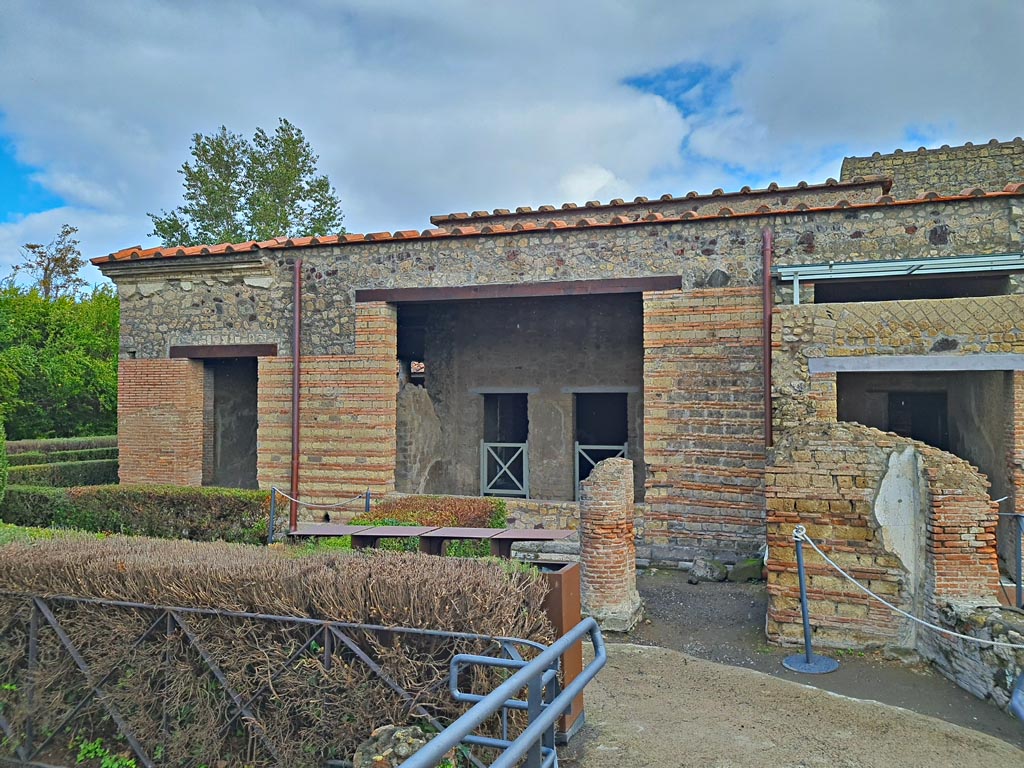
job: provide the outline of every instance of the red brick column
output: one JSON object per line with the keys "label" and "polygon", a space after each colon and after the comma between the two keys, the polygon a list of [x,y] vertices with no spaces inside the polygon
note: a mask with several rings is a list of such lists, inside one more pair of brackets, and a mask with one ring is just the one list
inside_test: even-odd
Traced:
{"label": "red brick column", "polygon": [[582,598],[584,611],[595,618],[603,628],[614,631],[629,631],[641,616],[641,603],[636,587],[636,557],[634,536],[633,471],[631,461],[615,458],[600,462],[580,487],[580,529],[582,572]]}
{"label": "red brick column", "polygon": [[120,480],[121,484],[152,483],[197,486],[202,485],[204,442],[204,367],[201,361],[182,359],[128,359],[119,361],[118,378],[118,440],[120,460]]}

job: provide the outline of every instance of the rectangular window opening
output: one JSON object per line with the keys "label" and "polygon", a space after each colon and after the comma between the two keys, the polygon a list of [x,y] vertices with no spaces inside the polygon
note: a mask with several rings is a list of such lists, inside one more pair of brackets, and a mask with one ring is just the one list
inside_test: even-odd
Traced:
{"label": "rectangular window opening", "polygon": [[962,274],[933,277],[868,278],[857,280],[822,280],[814,283],[813,300],[815,304],[887,301],[903,300],[960,298],[1004,295],[1010,292],[1009,276],[1005,275],[976,275]]}

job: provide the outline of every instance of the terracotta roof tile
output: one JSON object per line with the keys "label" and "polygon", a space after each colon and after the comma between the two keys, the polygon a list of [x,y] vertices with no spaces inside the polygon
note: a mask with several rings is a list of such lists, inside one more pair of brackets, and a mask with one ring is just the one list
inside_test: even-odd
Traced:
{"label": "terracotta roof tile", "polygon": [[[802,202],[788,209],[774,209],[764,204],[752,212],[737,212],[727,206],[715,213],[699,214],[693,211],[686,211],[674,217],[653,212],[640,219],[627,215],[616,215],[606,222],[593,218],[582,218],[570,224],[563,220],[553,220],[542,225],[531,221],[520,221],[509,227],[497,224],[426,229],[420,232],[409,230],[363,234],[330,235],[319,237],[304,237],[291,239],[280,237],[264,241],[182,247],[159,247],[143,248],[137,245],[90,261],[94,264],[164,258],[213,256],[232,253],[307,247],[320,245],[349,244],[448,237],[491,236],[514,232],[530,232],[554,229],[568,229],[658,224],[687,221],[712,220],[717,218],[777,215],[850,209],[868,209],[883,206],[920,204],[935,201],[960,201],[983,197],[994,198],[1024,196],[1024,183],[1011,183],[999,192],[986,192],[978,188],[970,188],[957,195],[943,196],[928,190],[918,198],[898,200],[887,194],[872,202],[852,203],[844,199],[826,206],[812,207]],[[554,210],[553,206],[543,206],[542,209]]]}
{"label": "terracotta roof tile", "polygon": [[551,205],[542,205],[538,207],[538,211],[545,212],[552,212],[556,210],[555,206]]}

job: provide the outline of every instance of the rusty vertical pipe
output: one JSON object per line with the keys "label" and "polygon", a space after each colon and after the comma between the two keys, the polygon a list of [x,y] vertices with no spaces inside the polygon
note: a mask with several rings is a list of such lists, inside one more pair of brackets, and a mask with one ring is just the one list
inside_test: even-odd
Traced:
{"label": "rusty vertical pipe", "polygon": [[762,299],[763,303],[762,334],[764,418],[764,436],[766,449],[773,445],[772,417],[772,313],[774,302],[771,273],[773,250],[773,230],[766,226],[762,231]]}
{"label": "rusty vertical pipe", "polygon": [[299,498],[300,419],[301,342],[302,312],[301,302],[302,296],[301,274],[302,260],[297,257],[294,264],[293,288],[292,378],[291,475],[290,530],[294,532],[297,528],[298,516],[298,503],[294,500]]}

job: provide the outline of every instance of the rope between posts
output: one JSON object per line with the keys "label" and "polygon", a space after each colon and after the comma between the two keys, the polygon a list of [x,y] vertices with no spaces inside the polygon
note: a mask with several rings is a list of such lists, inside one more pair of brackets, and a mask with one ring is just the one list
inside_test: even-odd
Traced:
{"label": "rope between posts", "polygon": [[275,487],[272,490],[286,499],[306,508],[319,509],[328,509],[339,508],[349,504],[355,501],[365,499],[365,493],[359,495],[350,499],[335,503],[329,504],[319,504],[304,502],[292,497]]}
{"label": "rope between posts", "polygon": [[898,614],[916,623],[940,633],[980,644],[1017,649],[1024,649],[1024,644],[1018,644],[992,640],[987,640],[963,634],[937,626],[915,616],[899,608],[878,595],[852,577],[826,555],[807,534],[804,526],[798,525],[794,530],[794,539],[799,539],[810,545],[823,559],[827,563],[848,581],[865,593]]}

